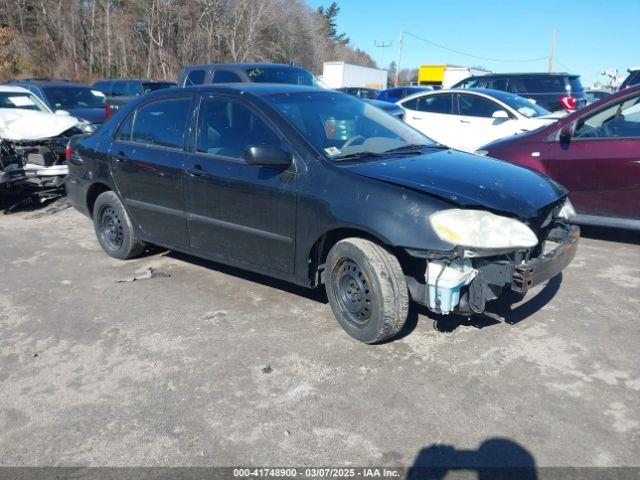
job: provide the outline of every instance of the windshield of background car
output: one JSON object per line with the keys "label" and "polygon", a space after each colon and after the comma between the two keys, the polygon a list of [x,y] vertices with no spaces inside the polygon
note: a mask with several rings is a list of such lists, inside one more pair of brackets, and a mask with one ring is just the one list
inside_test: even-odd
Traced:
{"label": "windshield of background car", "polygon": [[0,92],[0,108],[5,109],[16,109],[31,110],[50,113],[49,109],[36,97],[30,93],[22,92]]}
{"label": "windshield of background car", "polygon": [[520,96],[509,94],[504,94],[495,96],[497,98],[527,118],[532,118],[547,115],[551,113],[544,108]]}
{"label": "windshield of background car", "polygon": [[104,108],[105,100],[105,95],[101,92],[90,88],[76,87],[44,87],[45,94],[53,110],[58,110],[96,108]]}
{"label": "windshield of background car", "polygon": [[304,69],[292,67],[257,67],[246,70],[246,72],[252,82],[263,83],[292,84],[299,85],[314,86],[314,79],[313,75]]}
{"label": "windshield of background car", "polygon": [[274,107],[320,152],[328,159],[336,159],[357,154],[372,153],[376,154],[414,145],[427,146],[436,146],[435,142],[397,119],[368,103],[345,94],[330,92],[303,92],[295,93],[274,94],[263,98]]}

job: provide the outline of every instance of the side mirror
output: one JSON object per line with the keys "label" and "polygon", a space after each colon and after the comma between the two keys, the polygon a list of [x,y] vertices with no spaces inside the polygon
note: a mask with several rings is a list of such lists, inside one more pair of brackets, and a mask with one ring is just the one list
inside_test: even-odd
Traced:
{"label": "side mirror", "polygon": [[559,135],[559,139],[561,143],[565,143],[565,144],[570,142],[575,132],[575,123],[571,123],[569,124],[564,126],[561,130]]}
{"label": "side mirror", "polygon": [[69,112],[65,110],[59,110],[61,109],[55,111],[56,116],[57,115],[64,116],[69,116],[70,114]]}
{"label": "side mirror", "polygon": [[292,164],[292,154],[278,147],[270,146],[252,146],[245,149],[244,157],[247,163],[253,165],[267,166],[287,168]]}
{"label": "side mirror", "polygon": [[497,119],[509,119],[510,117],[508,113],[504,110],[498,110],[494,112],[493,111],[492,118]]}

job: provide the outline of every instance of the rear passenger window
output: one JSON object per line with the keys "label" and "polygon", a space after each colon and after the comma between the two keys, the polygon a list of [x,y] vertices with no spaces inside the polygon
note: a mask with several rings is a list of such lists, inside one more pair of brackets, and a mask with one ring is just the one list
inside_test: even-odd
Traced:
{"label": "rear passenger window", "polygon": [[212,83],[235,83],[242,82],[241,78],[236,74],[230,71],[224,70],[216,70],[213,79]]}
{"label": "rear passenger window", "polygon": [[137,111],[134,124],[132,138],[134,142],[178,149],[183,149],[185,128],[190,106],[191,98],[186,97],[163,100],[144,105]]}
{"label": "rear passenger window", "polygon": [[205,80],[205,76],[206,72],[203,70],[192,70],[188,75],[185,82],[186,87],[194,85],[199,85],[203,84]]}
{"label": "rear passenger window", "polygon": [[132,130],[134,115],[132,112],[123,123],[118,132],[116,136],[116,140],[127,141],[131,141]]}
{"label": "rear passenger window", "polygon": [[245,149],[250,146],[282,146],[279,138],[263,120],[244,105],[235,101],[225,99],[203,98],[200,108],[198,123],[197,152],[236,158],[243,158]]}
{"label": "rear passenger window", "polygon": [[453,96],[452,94],[438,94],[434,95],[428,95],[420,98],[416,109],[423,112],[443,114],[452,114]]}

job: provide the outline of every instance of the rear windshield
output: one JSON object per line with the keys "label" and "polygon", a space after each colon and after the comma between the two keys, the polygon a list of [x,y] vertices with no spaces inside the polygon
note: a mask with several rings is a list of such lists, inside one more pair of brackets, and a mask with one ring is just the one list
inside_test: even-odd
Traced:
{"label": "rear windshield", "polygon": [[526,92],[531,94],[540,93],[565,93],[570,86],[572,92],[583,91],[579,77],[551,76],[524,76],[522,79]]}
{"label": "rear windshield", "polygon": [[291,84],[312,86],[314,82],[313,76],[307,71],[301,68],[289,67],[257,67],[246,70],[246,72],[252,82],[265,83]]}
{"label": "rear windshield", "polygon": [[63,109],[104,108],[105,101],[105,97],[102,92],[86,87],[46,87],[44,90],[49,102],[54,110]]}

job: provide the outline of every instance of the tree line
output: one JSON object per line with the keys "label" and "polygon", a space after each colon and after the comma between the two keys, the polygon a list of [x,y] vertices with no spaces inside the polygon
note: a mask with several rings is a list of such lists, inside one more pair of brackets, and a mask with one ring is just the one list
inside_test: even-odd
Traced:
{"label": "tree line", "polygon": [[335,1],[327,7],[313,9],[302,0],[0,0],[0,79],[28,76],[86,81],[102,78],[124,78],[175,79],[183,65],[203,63],[242,62],[281,62],[303,66],[315,73],[321,73],[323,61],[338,60],[374,66],[374,62],[368,54],[352,47],[347,36],[337,31],[336,20],[340,10]]}

